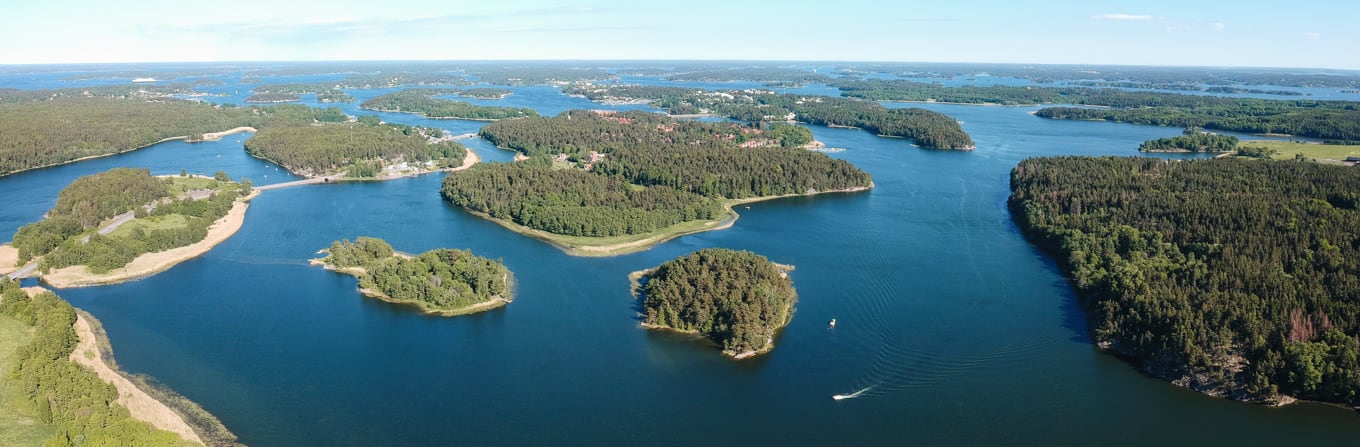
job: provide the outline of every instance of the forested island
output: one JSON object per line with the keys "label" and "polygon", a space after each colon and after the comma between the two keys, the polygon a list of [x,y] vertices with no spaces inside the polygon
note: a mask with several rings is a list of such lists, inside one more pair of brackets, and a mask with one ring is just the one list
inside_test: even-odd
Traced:
{"label": "forested island", "polygon": [[1153,375],[1205,393],[1243,400],[1286,403],[1296,398],[1360,405],[1360,318],[1360,238],[1354,230],[1360,227],[1360,169],[1304,162],[1221,159],[1180,161],[1140,158],[1057,157],[1028,159],[1013,169],[1009,204],[1014,219],[1033,243],[1054,256],[1075,287],[1097,344],[1103,349],[1129,357]]}
{"label": "forested island", "polygon": [[668,80],[677,81],[721,82],[740,81],[762,82],[767,86],[775,86],[794,87],[812,83],[827,83],[833,79],[829,76],[802,70],[774,67],[744,67],[738,68],[714,69],[684,72],[668,76]]}
{"label": "forested island", "polygon": [[970,150],[975,148],[974,143],[957,121],[943,114],[923,109],[888,109],[877,103],[846,98],[788,94],[779,94],[764,90],[745,90],[725,92],[708,92],[698,89],[634,85],[608,86],[585,85],[563,88],[564,93],[604,102],[647,101],[653,106],[666,109],[673,114],[715,114],[750,123],[781,121],[796,121],[818,125],[859,128],[879,135],[912,139],[921,147],[933,149]]}
{"label": "forested island", "polygon": [[312,262],[334,271],[355,276],[359,279],[360,292],[367,296],[391,302],[416,306],[427,313],[448,316],[469,314],[499,308],[512,301],[509,270],[499,261],[473,255],[470,251],[453,249],[435,249],[412,257],[395,252],[387,242],[376,238],[360,237],[352,242],[347,240],[337,241],[323,251],[327,256]]}
{"label": "forested island", "polygon": [[[722,228],[736,218],[731,205],[783,196],[865,190],[873,186],[870,176],[847,162],[789,145],[809,139],[809,135],[794,129],[760,129],[736,124],[687,121],[641,111],[617,113],[575,110],[554,117],[503,121],[484,126],[480,134],[487,140],[529,156],[529,160],[508,164],[480,166],[445,178],[442,195],[452,203],[525,234],[538,237],[579,255],[609,255],[639,250],[680,235]],[[553,169],[552,165],[577,157],[582,160],[571,169]]]}
{"label": "forested island", "polygon": [[1055,119],[1102,120],[1139,124],[1199,128],[1261,134],[1283,134],[1344,141],[1360,141],[1360,102],[1239,98],[1123,90],[1107,88],[1069,88],[998,86],[978,87],[974,86],[954,87],[903,80],[854,80],[834,83],[847,96],[882,101],[932,101],[979,104],[1027,105],[1042,104],[1069,104],[1098,106],[1102,108],[1052,107],[1036,111],[1036,116]]}
{"label": "forested island", "polygon": [[634,291],[642,301],[642,325],[650,329],[664,329],[701,335],[718,345],[724,355],[741,360],[773,350],[775,335],[791,321],[797,296],[787,273],[792,267],[778,265],[752,252],[716,248],[700,250],[664,263],[654,268],[635,273],[631,278],[637,282]]}
{"label": "forested island", "polygon": [[291,93],[257,93],[252,95],[244,100],[247,103],[274,103],[293,102],[300,101],[301,97],[297,94]]}
{"label": "forested island", "polygon": [[157,272],[200,254],[230,236],[241,224],[252,191],[249,183],[236,183],[220,171],[214,178],[182,176],[152,177],[147,169],[117,168],[108,171],[78,178],[59,193],[56,206],[47,213],[45,219],[23,226],[15,233],[11,244],[18,252],[18,266],[39,258],[44,281],[60,287],[113,283]]}
{"label": "forested island", "polygon": [[[343,102],[353,102],[355,98],[341,90],[336,83],[318,83],[270,84],[257,86],[251,91],[255,93],[251,98],[263,95],[283,95],[279,98],[294,97],[303,94],[315,94],[318,102],[324,103]],[[249,97],[245,102],[253,102]]]}
{"label": "forested island", "polygon": [[1149,140],[1139,145],[1139,151],[1146,152],[1232,152],[1238,149],[1239,138],[1232,136],[1205,133],[1196,128],[1187,128],[1182,135],[1174,137]]}
{"label": "forested island", "polygon": [[338,122],[348,119],[338,108],[316,109],[298,105],[286,105],[262,107],[230,107],[166,98],[152,100],[103,97],[60,97],[50,100],[29,100],[0,104],[0,149],[0,175],[128,151],[179,138],[202,139],[202,135],[232,129],[306,125],[318,122]]}
{"label": "forested island", "polygon": [[378,111],[414,113],[431,119],[458,119],[492,121],[506,119],[538,116],[537,112],[528,108],[482,106],[460,101],[437,98],[433,96],[444,94],[456,94],[459,90],[433,89],[407,89],[374,97],[362,103],[361,108]]}
{"label": "forested island", "polygon": [[480,88],[452,89],[452,94],[466,97],[482,99],[503,99],[512,94],[511,90],[500,88],[489,88],[484,87]]}
{"label": "forested island", "polygon": [[18,282],[0,278],[0,339],[6,348],[0,354],[0,368],[5,376],[4,387],[0,389],[0,405],[8,422],[19,422],[18,426],[7,426],[3,440],[9,445],[86,446],[106,445],[164,447],[198,446],[225,447],[238,445],[237,438],[214,417],[196,404],[171,390],[150,384],[144,377],[126,375],[112,366],[111,351],[97,321],[87,314],[82,314],[54,293],[37,288],[21,289]]}
{"label": "forested island", "polygon": [[438,129],[382,123],[373,117],[365,117],[355,122],[301,126],[281,126],[262,129],[244,143],[244,148],[250,155],[276,163],[294,173],[309,177],[343,175],[353,178],[375,178],[417,174],[462,166],[469,153],[462,145],[448,138]]}

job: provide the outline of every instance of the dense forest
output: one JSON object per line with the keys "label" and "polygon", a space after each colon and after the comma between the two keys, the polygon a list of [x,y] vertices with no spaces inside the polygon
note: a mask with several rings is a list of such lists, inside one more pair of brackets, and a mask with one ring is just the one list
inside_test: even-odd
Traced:
{"label": "dense forest", "polygon": [[[188,245],[204,239],[211,224],[227,214],[238,197],[246,193],[248,187],[232,182],[221,173],[222,180],[199,178],[155,178],[146,169],[116,168],[109,171],[78,178],[59,193],[56,206],[48,212],[48,218],[21,227],[14,235],[12,244],[19,252],[20,262],[25,263],[34,257],[43,256],[41,267],[45,270],[85,264],[93,273],[103,273],[123,266],[140,255]],[[108,235],[94,232],[105,220],[133,210],[136,218]],[[210,191],[206,197],[196,199],[181,193],[189,188]]]}
{"label": "dense forest", "polygon": [[1239,138],[1232,136],[1205,133],[1196,128],[1188,128],[1180,136],[1150,140],[1141,144],[1138,149],[1144,152],[1171,151],[1209,152],[1231,152],[1237,150]]}
{"label": "dense forest", "polygon": [[1360,400],[1360,260],[1360,169],[1303,162],[1230,159],[1179,161],[1139,158],[1060,157],[1025,160],[1012,171],[1010,209],[1029,240],[1054,256],[1076,288],[1097,344],[1114,352],[1134,357],[1151,374],[1206,392],[1247,400],[1273,400],[1277,394],[1356,405]]}
{"label": "dense forest", "polygon": [[401,125],[372,123],[372,119],[359,122],[305,126],[273,127],[261,129],[243,145],[250,155],[271,161],[293,172],[309,176],[346,172],[350,177],[374,177],[380,165],[404,162],[426,168],[426,162],[434,162],[429,168],[449,168],[459,166],[466,155],[466,148],[454,141],[438,140],[443,135],[441,130]]}
{"label": "dense forest", "polygon": [[460,101],[456,101],[433,97],[442,94],[452,94],[458,90],[429,89],[407,89],[375,97],[363,102],[361,108],[380,111],[415,113],[428,118],[447,119],[496,120],[538,116],[537,112],[528,108],[482,106]]}
{"label": "dense forest", "polygon": [[[359,276],[359,287],[385,300],[413,304],[426,310],[452,314],[494,300],[510,301],[509,271],[501,262],[473,255],[470,251],[453,249],[435,249],[413,257],[397,255],[386,242],[375,238],[359,237],[353,242],[346,240],[334,242],[326,251],[328,255],[322,259],[323,264],[337,268],[341,271]],[[356,267],[361,270],[346,269]]]}
{"label": "dense forest", "polygon": [[93,97],[89,98],[68,98],[0,104],[0,160],[0,175],[43,166],[65,163],[84,157],[108,155],[147,146],[168,138],[199,135],[247,125],[260,129],[273,126],[310,124],[319,121],[343,121],[347,117],[337,109],[314,109],[299,105],[286,105],[263,107],[220,107],[201,103],[169,99],[147,100]]}
{"label": "dense forest", "polygon": [[1063,88],[998,86],[978,87],[974,86],[954,87],[903,80],[854,80],[835,83],[844,95],[871,100],[933,101],[967,103],[1024,104],[1070,104],[1109,107],[1102,108],[1051,107],[1039,110],[1036,115],[1044,118],[1100,120],[1179,127],[1195,127],[1249,133],[1275,133],[1347,141],[1360,140],[1360,103],[1345,101],[1331,101],[1240,98],[1122,90],[1110,88]]}
{"label": "dense forest", "polygon": [[575,169],[556,169],[522,163],[476,165],[468,170],[452,174],[445,178],[442,189],[443,196],[455,205],[527,227],[561,235],[597,237],[647,233],[686,221],[715,219],[724,214],[720,204],[711,199],[666,187],[638,187],[617,178],[603,176]]}
{"label": "dense forest", "polygon": [[452,94],[460,96],[482,99],[502,99],[512,94],[511,90],[500,88],[483,88],[475,88],[453,89]]}
{"label": "dense forest", "polygon": [[621,86],[580,86],[563,89],[565,93],[599,101],[647,100],[653,106],[667,109],[671,114],[713,113],[752,123],[795,120],[811,124],[860,128],[880,135],[914,139],[920,147],[935,149],[969,150],[974,147],[972,140],[962,129],[957,121],[943,114],[923,109],[888,109],[875,102],[836,97],[783,94],[760,90],[748,90],[725,92],[708,92],[698,89],[625,85]]}
{"label": "dense forest", "polygon": [[842,160],[832,159],[824,154],[792,148],[810,141],[810,130],[785,123],[772,123],[766,130],[730,123],[708,123],[675,119],[648,112],[601,113],[588,111],[568,111],[551,118],[536,118],[495,123],[483,127],[480,134],[490,142],[532,156],[562,154],[584,157],[589,150],[606,155],[592,165],[591,172],[611,176],[617,176],[637,185],[665,186],[711,197],[732,199],[846,189],[871,186],[869,175]]}
{"label": "dense forest", "polygon": [[725,355],[741,358],[773,349],[773,339],[777,332],[790,322],[797,297],[791,282],[781,269],[764,257],[751,252],[722,249],[704,249],[664,263],[644,274],[641,279],[642,318],[645,325],[701,334],[721,347]]}
{"label": "dense forest", "polygon": [[[10,371],[4,371],[6,386],[13,385],[22,389],[27,402],[42,423],[57,427],[58,433],[45,442],[45,446],[122,446],[175,447],[193,445],[175,433],[157,429],[144,422],[133,419],[126,408],[117,403],[118,391],[91,371],[68,359],[77,346],[78,337],[73,327],[77,314],[72,306],[51,292],[45,292],[30,299],[17,282],[0,279],[0,314],[32,326],[32,339],[19,347],[17,367]],[[211,445],[234,445],[235,437],[210,440]]]}
{"label": "dense forest", "polygon": [[724,214],[718,199],[736,199],[872,187],[871,176],[845,161],[795,147],[810,140],[810,132],[798,126],[775,122],[765,129],[730,123],[707,123],[677,119],[642,111],[607,113],[577,110],[564,112],[553,118],[532,118],[499,122],[484,126],[480,134],[489,141],[539,159],[559,154],[588,168],[588,173],[575,169],[555,170],[526,161],[507,166],[484,166],[446,178],[443,195],[456,205],[531,228],[561,235],[596,237],[643,234],[688,221],[716,219]]}

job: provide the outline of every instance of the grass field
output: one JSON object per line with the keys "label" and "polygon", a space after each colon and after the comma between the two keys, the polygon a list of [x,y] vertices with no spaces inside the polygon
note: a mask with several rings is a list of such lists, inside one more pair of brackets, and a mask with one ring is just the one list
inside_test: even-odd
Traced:
{"label": "grass field", "polygon": [[168,215],[134,219],[120,226],[111,233],[110,236],[117,237],[131,237],[138,228],[143,229],[148,232],[160,229],[169,229],[182,228],[187,226],[186,216],[179,214],[172,214]]}
{"label": "grass field", "polygon": [[186,177],[173,176],[169,177],[172,181],[170,188],[171,197],[180,197],[190,190],[199,189],[213,189],[219,183],[212,178],[196,177]]}
{"label": "grass field", "polygon": [[1339,145],[1304,143],[1284,141],[1254,140],[1248,140],[1239,142],[1239,147],[1258,148],[1264,148],[1277,151],[1271,158],[1276,159],[1289,159],[1300,153],[1309,158],[1324,161],[1331,160],[1340,161],[1349,156],[1360,156],[1360,146],[1354,145]]}
{"label": "grass field", "polygon": [[21,391],[12,380],[8,380],[8,375],[15,367],[17,349],[31,339],[30,328],[19,321],[0,315],[0,372],[6,379],[0,381],[0,445],[9,446],[42,446],[45,440],[56,433],[55,428],[44,424],[36,418],[33,409],[25,402]]}

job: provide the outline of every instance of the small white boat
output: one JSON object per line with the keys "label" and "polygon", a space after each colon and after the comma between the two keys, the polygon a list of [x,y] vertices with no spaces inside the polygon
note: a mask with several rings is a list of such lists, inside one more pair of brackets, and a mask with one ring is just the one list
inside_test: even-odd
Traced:
{"label": "small white boat", "polygon": [[830,320],[828,329],[834,329],[836,326],[836,319],[834,318]]}

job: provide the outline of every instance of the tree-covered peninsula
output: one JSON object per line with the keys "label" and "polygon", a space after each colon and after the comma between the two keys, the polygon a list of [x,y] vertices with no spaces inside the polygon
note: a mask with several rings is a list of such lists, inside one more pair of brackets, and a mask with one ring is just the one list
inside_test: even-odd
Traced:
{"label": "tree-covered peninsula", "polygon": [[1293,397],[1356,405],[1360,396],[1360,232],[1360,168],[1302,162],[1231,159],[1176,161],[1140,158],[1029,158],[1012,171],[1010,206],[1014,218],[1032,242],[1054,256],[1075,287],[1099,347],[1132,358],[1152,375],[1207,393],[1245,400],[1288,402]]}
{"label": "tree-covered peninsula", "polygon": [[49,211],[45,219],[23,226],[13,236],[12,244],[18,251],[20,266],[40,257],[44,280],[61,287],[122,281],[157,272],[199,254],[227,237],[241,225],[251,186],[234,182],[221,172],[214,178],[181,176],[152,177],[147,169],[116,168],[109,171],[78,178],[59,193],[56,206]]}
{"label": "tree-covered peninsula", "polygon": [[763,129],[730,123],[708,123],[680,120],[648,112],[613,113],[576,110],[551,118],[532,118],[493,123],[483,128],[481,135],[492,142],[530,156],[528,160],[509,165],[484,166],[445,178],[443,196],[454,204],[494,220],[514,230],[550,241],[576,255],[608,255],[643,249],[676,236],[726,227],[719,220],[729,223],[737,216],[729,209],[733,204],[784,196],[863,190],[873,187],[870,176],[847,162],[791,145],[809,140],[807,132],[778,126]]}
{"label": "tree-covered peninsula", "polygon": [[970,136],[963,131],[958,121],[937,112],[918,108],[888,109],[875,102],[846,98],[790,94],[779,94],[765,90],[745,90],[725,92],[709,92],[698,89],[633,85],[611,86],[584,85],[563,89],[564,93],[575,95],[602,102],[645,101],[656,107],[664,108],[673,114],[716,114],[751,123],[782,121],[796,121],[819,125],[860,128],[878,135],[913,139],[921,147],[932,149],[970,150],[976,148]]}
{"label": "tree-covered peninsula", "polygon": [[286,105],[262,107],[237,107],[219,106],[164,97],[149,98],[93,97],[68,96],[61,91],[37,91],[56,95],[56,99],[46,100],[28,99],[0,104],[0,160],[0,175],[41,167],[67,163],[83,158],[109,155],[132,150],[168,140],[182,138],[201,140],[204,134],[248,127],[262,129],[274,126],[292,126],[323,122],[344,121],[347,117],[338,109],[315,109],[299,105]]}
{"label": "tree-covered peninsula", "polygon": [[1234,136],[1205,133],[1196,128],[1187,128],[1182,135],[1174,137],[1149,140],[1139,145],[1139,151],[1146,152],[1231,152],[1237,150],[1240,140]]}
{"label": "tree-covered peninsula", "polygon": [[[88,315],[80,316],[75,308],[52,292],[21,289],[18,282],[0,278],[0,333],[11,350],[0,352],[0,365],[4,365],[4,388],[0,390],[0,409],[4,410],[6,422],[23,421],[19,426],[7,426],[3,432],[6,445],[179,447],[184,446],[234,446],[237,439],[210,414],[192,402],[164,387],[135,386],[128,379],[113,383],[105,374],[122,376],[101,354],[107,351],[107,341],[90,328],[99,326]],[[171,421],[149,418],[150,408],[157,406],[175,415]]]}
{"label": "tree-covered peninsula", "polygon": [[461,166],[468,155],[466,148],[448,138],[438,129],[379,123],[372,119],[364,119],[357,122],[301,126],[273,127],[262,129],[244,143],[245,149],[250,155],[273,162],[295,173],[310,177],[342,174],[355,178],[369,178],[427,172]]}
{"label": "tree-covered peninsula", "polygon": [[644,328],[667,329],[701,335],[717,344],[725,355],[740,359],[768,352],[774,348],[773,339],[779,331],[791,321],[797,295],[786,272],[792,267],[776,265],[766,258],[751,252],[722,249],[705,249],[663,263],[652,269],[636,273],[634,279],[639,282],[635,291],[642,300],[642,317]]}
{"label": "tree-covered peninsula", "polygon": [[412,257],[395,252],[389,244],[378,238],[360,237],[351,242],[347,240],[337,241],[323,251],[327,256],[314,262],[334,271],[358,277],[361,294],[390,302],[412,305],[428,313],[451,316],[480,312],[503,306],[511,301],[510,272],[501,262],[473,255],[470,251],[453,249],[435,249]]}
{"label": "tree-covered peninsula", "polygon": [[492,121],[506,119],[538,116],[537,112],[528,108],[482,106],[460,101],[449,100],[435,97],[444,94],[457,94],[459,90],[435,89],[407,89],[385,94],[365,101],[361,104],[361,108],[378,111],[414,113],[431,119],[455,119]]}
{"label": "tree-covered peninsula", "polygon": [[302,97],[297,94],[291,93],[256,93],[243,100],[247,103],[279,103],[300,101]]}

